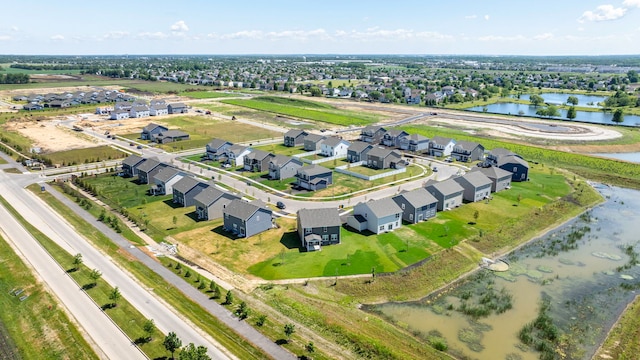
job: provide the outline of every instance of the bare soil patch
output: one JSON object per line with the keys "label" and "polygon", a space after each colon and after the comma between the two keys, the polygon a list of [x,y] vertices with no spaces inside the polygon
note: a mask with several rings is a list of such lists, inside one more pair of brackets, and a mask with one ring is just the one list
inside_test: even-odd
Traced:
{"label": "bare soil patch", "polygon": [[34,147],[40,147],[45,152],[53,152],[83,148],[93,147],[97,145],[97,142],[79,133],[65,127],[59,125],[60,120],[48,120],[50,121],[28,122],[21,121],[19,122],[9,122],[4,126],[7,131],[15,131],[32,140]]}

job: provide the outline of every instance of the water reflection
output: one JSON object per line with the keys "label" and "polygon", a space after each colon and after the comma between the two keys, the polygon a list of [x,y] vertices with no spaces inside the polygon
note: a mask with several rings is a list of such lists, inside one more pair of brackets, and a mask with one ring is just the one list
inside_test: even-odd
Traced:
{"label": "water reflection", "polygon": [[[537,318],[543,297],[549,299],[548,315],[557,329],[558,339],[562,339],[560,349],[571,359],[587,359],[591,356],[619,314],[634,296],[634,289],[640,288],[640,269],[634,256],[640,249],[636,226],[640,220],[640,191],[602,186],[598,190],[608,199],[604,204],[556,229],[509,255],[510,271],[503,273],[487,273],[477,278],[471,277],[439,293],[416,302],[383,304],[372,308],[391,320],[419,334],[432,343],[440,336],[448,346],[450,352],[459,358],[488,359],[539,359],[540,353],[522,344],[520,331]],[[512,308],[502,313],[495,311],[485,317],[480,310],[467,310],[472,306],[481,307],[488,303],[489,293],[498,294],[504,293],[510,295]]]}

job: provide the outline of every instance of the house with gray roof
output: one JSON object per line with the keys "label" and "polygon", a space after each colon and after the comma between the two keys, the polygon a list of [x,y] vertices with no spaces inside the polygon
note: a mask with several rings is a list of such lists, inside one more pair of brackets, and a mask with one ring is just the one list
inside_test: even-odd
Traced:
{"label": "house with gray roof", "polygon": [[321,149],[321,145],[322,143],[326,138],[327,137],[316,134],[308,134],[304,139],[303,147],[305,151],[317,151]]}
{"label": "house with gray roof", "polygon": [[464,141],[460,141],[455,144],[453,149],[451,153],[451,157],[455,159],[456,161],[465,162],[483,160],[484,156],[484,147],[480,144],[476,142]]}
{"label": "house with gray roof", "polygon": [[168,128],[162,125],[157,124],[153,123],[149,123],[148,125],[143,128],[140,137],[143,140],[154,140],[155,136],[156,135],[162,132],[170,130]]}
{"label": "house with gray roof", "polygon": [[158,143],[161,144],[169,143],[178,141],[187,140],[191,137],[189,134],[183,131],[179,130],[167,130],[154,135],[153,136],[153,140]]}
{"label": "house with gray roof", "polygon": [[405,138],[409,136],[409,134],[403,130],[393,129],[389,129],[383,136],[381,141],[382,145],[389,147],[400,147],[401,141]]}
{"label": "house with gray roof", "polygon": [[435,217],[437,210],[437,204],[438,200],[424,188],[419,188],[414,190],[401,192],[401,193],[393,197],[392,200],[401,208],[403,213],[402,218],[405,221],[412,224]]}
{"label": "house with gray roof", "polygon": [[169,166],[168,167],[162,168],[153,177],[153,184],[151,188],[151,193],[154,195],[165,195],[173,193],[173,185],[185,176],[187,176],[187,174],[173,167]]}
{"label": "house with gray roof", "polygon": [[472,171],[460,176],[452,179],[464,188],[463,199],[468,202],[475,202],[483,200],[490,197],[492,184],[491,178],[490,179],[480,172]]}
{"label": "house with gray roof", "polygon": [[305,138],[309,133],[303,130],[292,129],[292,130],[287,131],[284,135],[284,145],[288,147],[302,146],[304,144],[304,140]]}
{"label": "house with gray roof", "polygon": [[373,125],[369,125],[362,129],[360,135],[359,139],[361,141],[373,144],[380,144],[384,135],[387,131],[386,129],[380,126]]}
{"label": "house with gray roof", "polygon": [[336,244],[340,244],[341,240],[341,221],[337,208],[321,208],[319,209],[300,209],[297,213],[297,231],[303,247],[308,251],[312,251],[321,250],[321,246]]}
{"label": "house with gray roof", "polygon": [[448,210],[462,205],[464,189],[462,186],[452,179],[448,179],[440,182],[432,180],[427,181],[425,189],[438,200],[437,210],[440,211]]}
{"label": "house with gray roof", "polygon": [[477,171],[482,173],[489,178],[492,182],[491,192],[498,192],[507,189],[511,188],[512,173],[508,171],[494,166],[488,167],[474,167],[471,171]]}
{"label": "house with gray roof", "polygon": [[149,158],[144,162],[137,167],[138,171],[138,182],[141,184],[149,184],[152,179],[162,168],[170,166],[168,164],[160,162],[157,158]]}
{"label": "house with gray roof", "polygon": [[126,158],[122,161],[122,172],[124,177],[132,177],[138,175],[138,166],[147,160],[146,159],[136,155],[132,154]]}
{"label": "house with gray roof", "polygon": [[201,192],[210,185],[195,178],[191,176],[185,176],[173,185],[173,203],[183,205],[181,206],[186,207],[193,206],[195,203],[194,198]]}
{"label": "house with gray roof", "polygon": [[171,103],[167,105],[168,113],[171,114],[176,114],[187,113],[188,111],[188,107],[183,103],[177,102],[179,103]]}
{"label": "house with gray roof", "polygon": [[226,155],[227,150],[234,144],[230,142],[222,139],[215,138],[210,141],[206,146],[206,153],[205,155],[208,160],[218,161],[220,157]]}
{"label": "house with gray roof", "polygon": [[435,136],[430,140],[429,149],[429,155],[437,157],[447,156],[451,155],[456,142],[454,139],[441,137],[439,136]]}
{"label": "house with gray roof", "polygon": [[234,144],[227,149],[226,154],[226,158],[221,159],[219,160],[230,164],[236,167],[244,167],[244,161],[246,156],[251,152],[251,148],[238,144]]}
{"label": "house with gray roof", "polygon": [[367,142],[359,141],[353,141],[349,146],[347,150],[347,161],[352,163],[355,162],[366,161],[366,154],[375,146]]}
{"label": "house with gray roof", "polygon": [[502,148],[495,148],[491,150],[486,154],[486,162],[489,164],[496,166],[498,165],[498,160],[500,157],[513,156],[520,157],[519,155],[509,150]]}
{"label": "house with gray roof", "polygon": [[245,157],[244,162],[244,167],[245,171],[258,172],[268,171],[270,161],[275,155],[265,151],[256,149],[252,149]]}
{"label": "house with gray roof", "polygon": [[303,166],[303,162],[297,158],[291,157],[284,155],[276,155],[272,157],[269,163],[269,178],[273,180],[282,180],[294,177],[299,169]]}
{"label": "house with gray roof", "polygon": [[164,104],[151,104],[149,108],[149,115],[152,116],[159,116],[168,115],[168,109],[166,105]]}
{"label": "house with gray roof", "polygon": [[247,202],[238,199],[232,201],[223,209],[223,228],[227,231],[232,233],[238,237],[250,237],[272,228],[273,227],[272,216],[272,211],[263,205],[265,204],[259,201]]}
{"label": "house with gray roof", "polygon": [[149,106],[142,104],[136,104],[132,106],[132,107],[129,111],[129,117],[132,118],[140,118],[149,117],[150,115],[150,111]]}
{"label": "house with gray roof", "polygon": [[402,160],[402,155],[398,152],[394,150],[378,146],[376,146],[367,152],[366,157],[366,165],[371,168],[376,169],[387,169],[391,168],[393,169],[400,168],[404,167],[404,163]]}
{"label": "house with gray roof", "polygon": [[[347,218],[347,224],[358,231],[368,230],[376,234],[392,231],[402,226],[402,216],[403,212],[400,206],[390,198],[384,198],[379,200],[371,200],[367,202],[358,203],[353,210],[353,214]],[[360,219],[364,218],[364,223],[355,218],[359,215]]]}
{"label": "house with gray roof", "polygon": [[407,151],[421,153],[429,150],[429,146],[430,140],[429,138],[419,134],[411,134],[405,137],[404,137],[399,140],[399,148]]}
{"label": "house with gray roof", "polygon": [[327,157],[339,157],[347,155],[347,150],[350,144],[350,142],[338,137],[332,137],[328,137],[322,142],[320,150],[321,152],[320,154]]}
{"label": "house with gray roof", "polygon": [[528,181],[528,176],[529,166],[527,161],[516,155],[511,155],[507,156],[499,156],[497,166],[502,169],[508,171],[512,172],[512,181],[518,182],[523,181]]}
{"label": "house with gray roof", "polygon": [[223,217],[223,211],[228,204],[232,201],[242,199],[238,195],[223,191],[218,189],[214,186],[209,186],[201,191],[201,192],[194,197],[195,210],[198,220],[211,220]]}
{"label": "house with gray roof", "polygon": [[312,191],[323,189],[331,185],[333,181],[332,174],[332,170],[323,167],[318,165],[312,165],[308,166],[304,166],[298,169],[296,175],[296,187]]}
{"label": "house with gray roof", "polygon": [[111,112],[110,117],[111,120],[120,120],[127,119],[131,116],[129,116],[129,111],[120,109],[121,110],[115,110]]}

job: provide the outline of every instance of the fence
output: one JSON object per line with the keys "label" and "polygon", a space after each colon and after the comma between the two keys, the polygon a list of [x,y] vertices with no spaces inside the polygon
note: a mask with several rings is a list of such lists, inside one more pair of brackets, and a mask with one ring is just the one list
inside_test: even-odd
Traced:
{"label": "fence", "polygon": [[361,179],[371,181],[382,178],[395,175],[406,172],[406,168],[402,168],[391,171],[388,171],[383,173],[371,175],[366,175],[359,173],[347,170],[347,168],[366,165],[366,161],[359,161],[361,162],[356,162],[346,165],[339,166],[334,169],[336,172],[341,173]]}

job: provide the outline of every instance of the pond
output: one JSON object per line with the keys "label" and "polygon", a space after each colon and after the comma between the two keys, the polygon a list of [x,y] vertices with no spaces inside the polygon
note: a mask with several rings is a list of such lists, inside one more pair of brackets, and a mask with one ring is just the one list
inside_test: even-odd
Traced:
{"label": "pond", "polygon": [[[486,112],[491,113],[514,115],[522,115],[526,116],[539,117],[536,113],[541,107],[526,104],[508,103],[495,103],[484,106],[477,106],[465,109],[465,110],[477,112],[484,112],[486,107]],[[640,126],[640,116],[624,114],[623,123],[616,124],[611,121],[613,117],[613,113],[609,112],[595,111],[576,111],[576,118],[571,121],[612,125],[635,126]],[[559,109],[561,116],[550,119],[566,120],[567,110]]]}
{"label": "pond", "polygon": [[640,163],[640,152],[632,152],[628,153],[605,153],[591,154],[594,155],[621,160],[638,163]]}
{"label": "pond", "polygon": [[[432,345],[438,342],[446,344],[449,353],[458,358],[481,359],[533,360],[542,357],[535,347],[551,351],[550,356],[558,347],[571,359],[590,359],[625,306],[634,298],[636,289],[640,289],[640,268],[637,264],[640,249],[637,225],[640,220],[640,191],[598,186],[598,190],[608,199],[605,203],[559,227],[515,251],[506,258],[511,268],[503,273],[481,270],[436,294],[415,302],[381,304],[366,307],[423,338]],[[544,333],[550,337],[542,341]],[[532,346],[524,345],[523,339]],[[549,342],[552,337],[557,343]]]}
{"label": "pond", "polygon": [[[577,94],[557,93],[541,93],[540,96],[544,99],[545,103],[557,105],[561,105],[566,104],[567,100],[569,96],[573,96],[577,98],[578,102],[577,106],[588,107],[592,107],[596,108],[600,107],[598,104],[605,101],[608,96],[590,95]],[[530,100],[530,94],[524,94],[520,95],[519,99],[524,100]]]}

